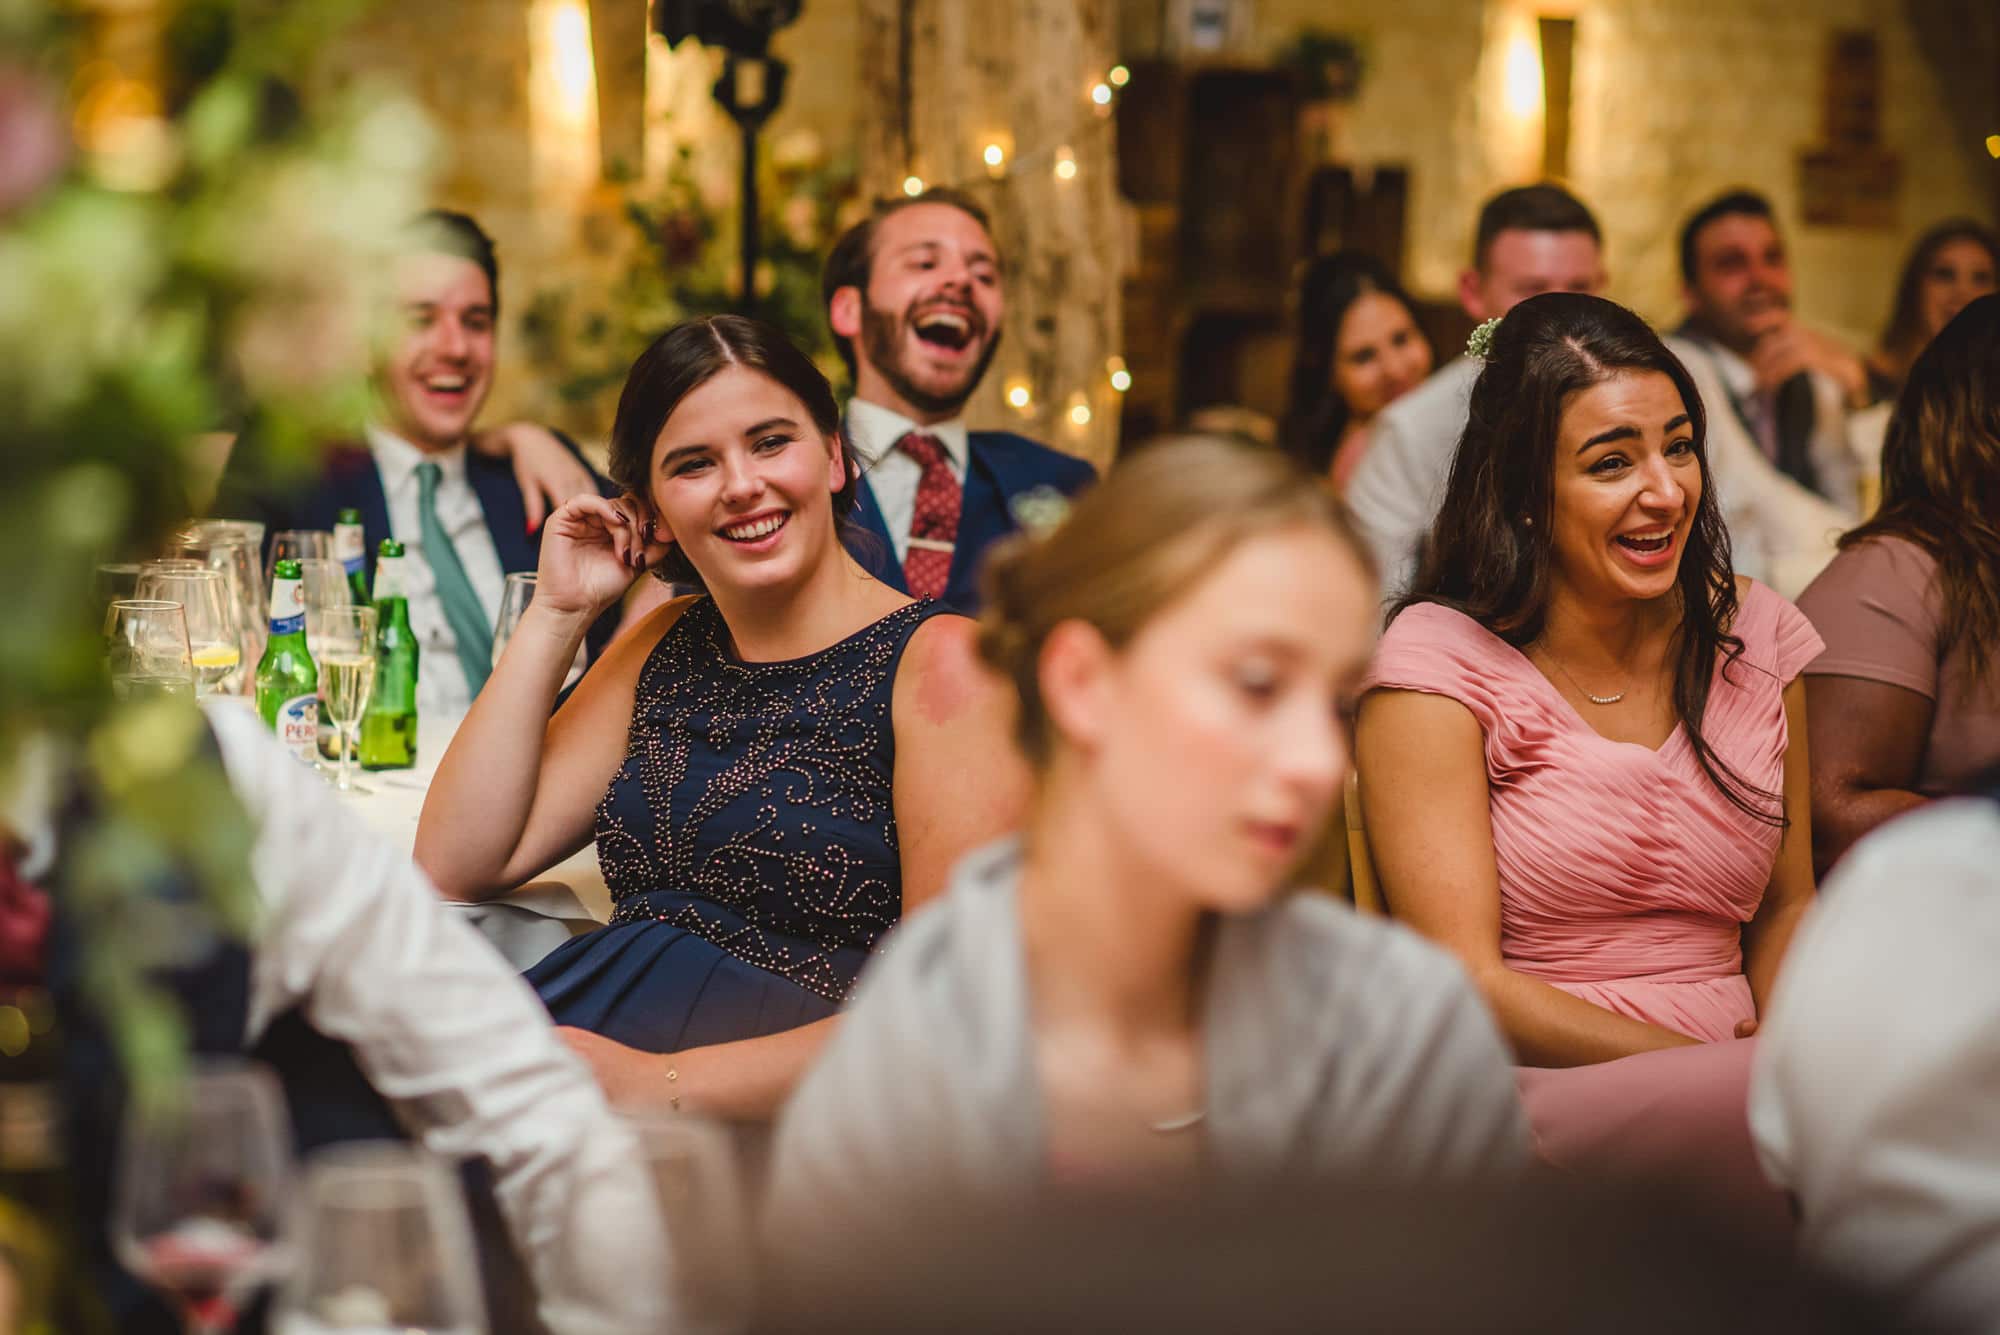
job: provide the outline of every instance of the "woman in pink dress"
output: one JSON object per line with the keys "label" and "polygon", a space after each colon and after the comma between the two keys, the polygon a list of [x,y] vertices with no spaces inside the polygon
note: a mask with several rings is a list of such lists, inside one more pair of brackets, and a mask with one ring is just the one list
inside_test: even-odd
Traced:
{"label": "woman in pink dress", "polygon": [[1728,542],[1708,474],[1702,405],[1685,369],[1636,315],[1597,297],[1551,293],[1519,304],[1494,328],[1442,507],[1412,592],[1397,606],[1371,672],[1357,737],[1362,799],[1379,875],[1393,912],[1462,957],[1514,1048],[1539,1150],[1557,1164],[1669,1173],[1687,1184],[1703,1179],[1759,1206],[1777,1204],[1757,1174],[1745,1116],[1749,1043],[1795,924],[1812,895],[1802,670],[1821,644],[1799,612],[1766,587],[1732,577]]}

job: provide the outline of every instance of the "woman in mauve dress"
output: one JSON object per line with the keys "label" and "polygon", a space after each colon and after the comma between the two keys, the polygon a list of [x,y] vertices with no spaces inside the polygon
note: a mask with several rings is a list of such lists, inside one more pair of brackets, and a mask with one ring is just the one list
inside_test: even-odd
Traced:
{"label": "woman in mauve dress", "polygon": [[1813,896],[1802,670],[1821,641],[1794,607],[1764,586],[1734,577],[1705,453],[1703,408],[1685,370],[1638,316],[1597,297],[1553,293],[1519,304],[1493,329],[1448,487],[1415,587],[1396,607],[1369,678],[1358,739],[1363,805],[1381,880],[1393,913],[1458,953],[1480,985],[1521,1065],[1520,1081],[1542,1157],[1562,1166],[1654,1173],[1720,1191],[1781,1227],[1782,1201],[1757,1172],[1745,1111],[1750,1043],[1796,923]]}

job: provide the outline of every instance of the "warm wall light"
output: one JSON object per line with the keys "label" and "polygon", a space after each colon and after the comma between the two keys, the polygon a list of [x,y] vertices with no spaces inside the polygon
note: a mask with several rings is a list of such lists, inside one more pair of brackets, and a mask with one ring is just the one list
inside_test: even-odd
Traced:
{"label": "warm wall light", "polygon": [[1065,181],[1073,180],[1077,176],[1078,167],[1072,150],[1067,145],[1058,147],[1055,151],[1054,173],[1058,179]]}
{"label": "warm wall light", "polygon": [[1005,391],[1005,398],[1009,406],[1022,413],[1027,413],[1032,409],[1033,401],[1032,391],[1024,380],[1017,379],[1010,382]]}
{"label": "warm wall light", "polygon": [[1539,117],[1542,107],[1543,79],[1541,57],[1534,31],[1522,25],[1511,35],[1507,43],[1504,67],[1505,106],[1511,115],[1523,119]]}
{"label": "warm wall light", "polygon": [[531,139],[538,176],[549,185],[585,189],[600,176],[596,83],[589,17],[585,0],[534,0],[529,9],[531,77],[530,82]]}
{"label": "warm wall light", "polygon": [[1988,135],[1984,143],[1991,157],[2000,159],[2000,134]]}
{"label": "warm wall light", "polygon": [[1090,96],[1091,101],[1098,107],[1107,107],[1112,100],[1113,90],[1109,84],[1100,82],[1091,89]]}
{"label": "warm wall light", "polygon": [[1068,411],[1068,419],[1075,426],[1081,428],[1089,425],[1092,419],[1092,411],[1086,402],[1080,394],[1073,397],[1071,405]]}
{"label": "warm wall light", "polygon": [[1003,149],[998,143],[990,143],[984,148],[982,156],[984,161],[988,167],[998,167],[1004,164],[1005,154]]}
{"label": "warm wall light", "polygon": [[907,196],[915,197],[924,193],[925,183],[921,178],[913,174],[905,177],[901,187]]}
{"label": "warm wall light", "polygon": [[1107,78],[1113,86],[1121,88],[1129,83],[1131,76],[1129,68],[1121,64],[1113,67],[1109,72]]}

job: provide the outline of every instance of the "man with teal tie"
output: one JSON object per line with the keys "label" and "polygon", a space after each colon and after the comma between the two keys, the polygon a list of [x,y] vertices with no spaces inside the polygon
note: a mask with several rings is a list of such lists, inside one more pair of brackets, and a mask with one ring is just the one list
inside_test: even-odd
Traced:
{"label": "man with teal tie", "polygon": [[[300,486],[258,487],[255,449],[239,448],[223,480],[217,512],[263,520],[269,529],[330,528],[340,508],[360,511],[370,566],[379,540],[392,536],[404,543],[411,624],[421,642],[418,708],[423,717],[456,717],[464,713],[489,672],[493,630],[508,573],[536,568],[540,531],[531,529],[526,504],[509,462],[468,449],[473,426],[493,382],[498,308],[498,271],[493,242],[471,218],[439,210],[421,215],[406,232],[407,245],[391,267],[384,326],[373,347],[372,377],[377,403],[363,442],[330,448],[318,476]],[[587,650],[594,656],[615,624],[615,617],[594,629]]]}

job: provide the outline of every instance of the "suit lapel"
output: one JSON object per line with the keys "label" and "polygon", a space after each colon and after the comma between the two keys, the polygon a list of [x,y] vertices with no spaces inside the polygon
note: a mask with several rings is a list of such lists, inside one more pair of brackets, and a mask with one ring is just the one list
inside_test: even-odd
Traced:
{"label": "suit lapel", "polygon": [[895,558],[895,547],[865,472],[855,483],[857,490],[855,509],[849,515],[842,537],[851,555],[874,576],[902,592],[908,592],[904,571]]}
{"label": "suit lapel", "polygon": [[469,453],[466,459],[468,480],[478,499],[503,572],[512,573],[535,570],[537,563],[537,549],[527,536],[525,507],[509,467],[503,463]]}
{"label": "suit lapel", "polygon": [[978,604],[978,580],[982,558],[991,544],[1015,528],[1007,503],[1012,490],[1025,489],[1027,484],[1009,485],[1017,482],[1004,460],[995,457],[995,452],[985,448],[984,433],[972,433],[968,439],[968,463],[952,565],[945,601],[960,610],[975,610]]}

